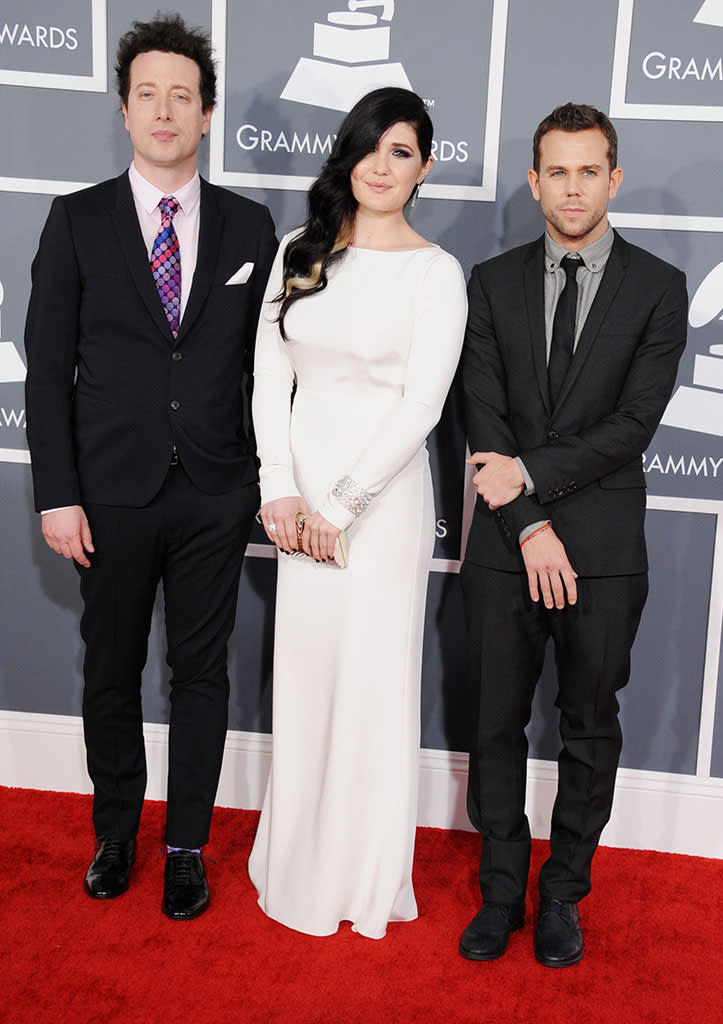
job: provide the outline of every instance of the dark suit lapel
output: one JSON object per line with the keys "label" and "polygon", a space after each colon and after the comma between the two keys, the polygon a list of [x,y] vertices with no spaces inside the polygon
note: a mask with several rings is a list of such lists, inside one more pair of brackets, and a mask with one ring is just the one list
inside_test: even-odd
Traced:
{"label": "dark suit lapel", "polygon": [[181,342],[193,325],[203,307],[214,279],[221,246],[224,218],[220,215],[212,188],[205,180],[201,179],[199,238],[195,272],[186,308],[179,327],[177,343]]}
{"label": "dark suit lapel", "polygon": [[616,234],[615,240],[603,273],[602,279],[577,344],[557,405],[562,403],[572,388],[592,348],[601,326],[625,276],[625,265],[627,261],[626,242]]}
{"label": "dark suit lapel", "polygon": [[546,409],[549,415],[550,406],[547,370],[544,289],[544,235],[531,245],[525,258],[524,273],[524,288],[529,330],[534,368],[539,390]]}
{"label": "dark suit lapel", "polygon": [[172,344],[173,338],[151,271],[146,248],[138,218],[127,172],[117,179],[117,201],[111,215],[131,276],[143,302],[159,328]]}

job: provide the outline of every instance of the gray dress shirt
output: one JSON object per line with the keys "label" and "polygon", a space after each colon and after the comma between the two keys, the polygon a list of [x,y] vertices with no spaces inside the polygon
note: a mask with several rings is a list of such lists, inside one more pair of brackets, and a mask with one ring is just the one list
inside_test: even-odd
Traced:
{"label": "gray dress shirt", "polygon": [[[614,239],[614,233],[610,225],[599,239],[575,253],[581,260],[576,276],[578,291],[574,348],[576,346],[602,279],[602,274],[610,254]],[[569,251],[555,241],[547,232],[545,238],[545,269],[544,292],[547,361],[549,361],[554,318],[558,301],[565,285],[566,275],[560,264],[565,256],[570,255]],[[535,494],[535,485],[522,460],[517,458],[525,483],[525,495]],[[542,520],[528,526],[520,533],[519,540],[520,544],[534,531],[551,521]]]}

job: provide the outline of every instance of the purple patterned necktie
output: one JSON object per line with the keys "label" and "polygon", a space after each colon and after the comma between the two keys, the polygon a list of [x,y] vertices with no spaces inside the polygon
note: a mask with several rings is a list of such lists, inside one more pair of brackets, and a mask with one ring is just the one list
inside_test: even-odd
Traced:
{"label": "purple patterned necktie", "polygon": [[173,218],[181,206],[174,197],[163,197],[158,205],[162,215],[160,229],[154,241],[151,256],[151,269],[165,313],[175,339],[179,328],[181,297],[181,266],[179,242],[173,224]]}

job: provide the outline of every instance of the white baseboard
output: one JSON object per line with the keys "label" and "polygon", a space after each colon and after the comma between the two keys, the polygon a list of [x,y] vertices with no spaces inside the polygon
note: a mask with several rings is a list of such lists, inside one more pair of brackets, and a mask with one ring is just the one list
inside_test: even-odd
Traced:
{"label": "white baseboard", "polygon": [[[693,776],[621,768],[618,772],[612,816],[601,837],[602,845],[636,849],[648,849],[723,859],[723,830],[719,827],[723,816],[723,779],[704,779]],[[465,807],[468,756],[461,753],[422,749],[420,768],[420,794],[418,824],[423,826],[470,829]],[[534,838],[547,838],[557,784],[557,764],[549,761],[529,760],[528,766],[527,812]]]}
{"label": "white baseboard", "polygon": [[[718,825],[723,817],[723,780],[627,769],[619,770],[612,817],[602,836],[603,845],[639,849],[649,849],[723,859],[723,833]],[[0,711],[0,785],[35,789],[87,793],[92,791],[86,769],[81,718],[75,717]],[[467,754],[423,749],[420,758],[419,826],[471,829],[465,810]],[[270,761],[271,739],[267,734],[231,731],[228,735],[217,801],[220,806],[250,809],[260,808]],[[549,833],[550,814],[555,795],[557,766],[554,762],[530,760],[528,774],[528,812],[534,837],[545,838]],[[151,799],[165,799],[168,726],[146,723],[145,732],[149,779],[146,796]]]}

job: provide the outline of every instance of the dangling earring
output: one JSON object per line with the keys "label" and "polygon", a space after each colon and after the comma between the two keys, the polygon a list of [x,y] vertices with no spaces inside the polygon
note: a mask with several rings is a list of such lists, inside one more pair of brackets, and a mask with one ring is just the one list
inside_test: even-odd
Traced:
{"label": "dangling earring", "polygon": [[414,208],[420,195],[421,186],[421,182],[416,184],[412,197],[410,207]]}

